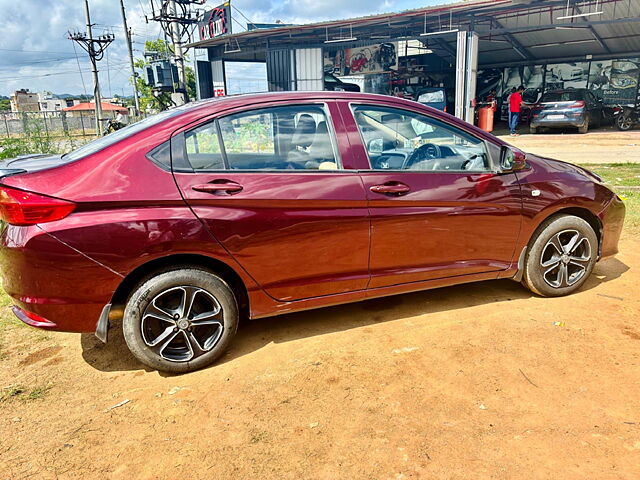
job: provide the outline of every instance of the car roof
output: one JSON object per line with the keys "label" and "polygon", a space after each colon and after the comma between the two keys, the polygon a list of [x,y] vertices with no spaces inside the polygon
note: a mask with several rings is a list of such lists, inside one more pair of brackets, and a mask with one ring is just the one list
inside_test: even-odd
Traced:
{"label": "car roof", "polygon": [[184,110],[186,112],[201,109],[210,109],[214,106],[221,110],[237,106],[246,105],[253,103],[264,103],[274,101],[303,100],[326,99],[326,100],[337,99],[345,99],[363,101],[389,101],[390,98],[396,98],[385,95],[368,93],[333,91],[323,91],[296,91],[268,92],[232,95],[205,99],[190,103],[177,108]]}

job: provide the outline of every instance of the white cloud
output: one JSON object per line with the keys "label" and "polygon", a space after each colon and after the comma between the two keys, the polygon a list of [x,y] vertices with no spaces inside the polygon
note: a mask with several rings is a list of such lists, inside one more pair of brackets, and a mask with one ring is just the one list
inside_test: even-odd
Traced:
{"label": "white cloud", "polygon": [[[33,91],[49,90],[58,93],[80,94],[84,91],[72,41],[67,39],[67,30],[85,30],[84,5],[83,0],[0,0],[0,95],[7,95],[19,88],[27,88]],[[265,22],[306,23],[323,20],[365,15],[417,6],[410,0],[234,0],[232,4],[254,22]],[[106,58],[99,63],[102,94],[131,94],[127,51],[118,0],[90,0],[91,18],[96,36],[108,30],[116,35],[116,40],[108,47],[109,73]],[[134,33],[134,56],[141,56],[145,40],[159,38],[160,26],[153,22],[145,23],[145,14],[151,15],[150,0],[125,0],[129,25]],[[88,55],[76,44],[76,48],[87,92],[93,91]],[[244,25],[245,20],[236,12],[234,17]],[[211,7],[219,3],[209,0],[205,7]],[[432,0],[422,0],[426,3],[437,3]],[[235,23],[234,31],[241,31]]]}

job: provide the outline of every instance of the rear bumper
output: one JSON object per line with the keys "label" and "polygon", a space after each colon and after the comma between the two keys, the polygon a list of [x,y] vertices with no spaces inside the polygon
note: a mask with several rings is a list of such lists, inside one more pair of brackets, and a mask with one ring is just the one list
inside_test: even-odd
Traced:
{"label": "rear bumper", "polygon": [[532,118],[530,124],[531,127],[542,127],[553,128],[572,127],[576,127],[576,128],[584,126],[585,122],[584,116],[577,117],[569,117],[562,119],[557,120],[541,119]]}
{"label": "rear bumper", "polygon": [[601,258],[605,258],[610,257],[618,253],[618,245],[624,222],[626,208],[622,200],[616,194],[607,207],[600,215],[602,225]]}
{"label": "rear bumper", "polygon": [[19,319],[32,326],[50,330],[76,332],[94,332],[101,313],[105,305],[110,303],[112,295],[122,277],[59,241],[38,227],[15,227],[4,224],[0,228],[0,265],[3,287],[18,308],[14,308],[14,312]]}

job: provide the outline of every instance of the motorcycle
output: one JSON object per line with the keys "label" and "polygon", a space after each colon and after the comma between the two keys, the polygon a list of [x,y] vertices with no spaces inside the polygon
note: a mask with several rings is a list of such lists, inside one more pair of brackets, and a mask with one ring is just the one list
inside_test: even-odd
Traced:
{"label": "motorcycle", "polygon": [[633,107],[629,106],[617,106],[614,109],[613,117],[614,115],[614,122],[617,128],[622,131],[626,131],[630,130],[634,126],[640,124],[640,106]]}
{"label": "motorcycle", "polygon": [[108,119],[103,134],[104,135],[114,132],[126,126],[124,123],[116,121],[117,120],[112,119]]}

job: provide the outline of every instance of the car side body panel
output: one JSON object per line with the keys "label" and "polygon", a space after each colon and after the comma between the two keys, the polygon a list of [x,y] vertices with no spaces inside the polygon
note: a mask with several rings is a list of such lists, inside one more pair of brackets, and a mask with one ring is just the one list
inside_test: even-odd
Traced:
{"label": "car side body panel", "polygon": [[[170,171],[164,170],[145,157],[150,151],[179,131],[215,115],[236,110],[281,102],[351,100],[357,95],[360,102],[414,109],[422,111],[458,127],[467,129],[499,147],[506,143],[449,115],[403,99],[375,95],[334,92],[287,92],[236,97],[196,103],[180,114],[80,160],[51,169],[3,178],[2,184],[76,202],[78,210],[62,220],[31,227],[2,226],[0,233],[0,259],[6,289],[18,305],[55,323],[55,329],[69,331],[95,331],[97,320],[104,306],[112,301],[114,292],[125,279],[149,263],[179,254],[197,255],[221,262],[234,271],[246,288],[249,298],[250,316],[254,318],[448,285],[515,275],[519,255],[540,223],[553,213],[571,208],[585,208],[602,222],[602,256],[615,254],[625,208],[611,191],[588,178],[575,167],[531,155],[528,168],[514,175],[509,188],[513,188],[516,177],[522,187],[523,203],[522,227],[510,262],[503,260],[495,271],[432,279],[414,278],[401,284],[369,289],[363,288],[368,272],[345,265],[349,255],[364,256],[363,251],[354,251],[354,244],[361,245],[367,228],[348,226],[353,218],[338,226],[329,243],[331,248],[320,261],[328,263],[336,258],[345,269],[332,275],[325,264],[318,268],[316,278],[345,281],[353,291],[323,289],[316,291],[296,285],[297,293],[277,300],[258,284],[250,271],[242,266],[245,257],[269,254],[268,242],[287,234],[287,222],[299,212],[277,213],[262,218],[253,232],[246,221],[237,233],[227,235],[221,230],[213,236],[184,200]],[[356,125],[339,121],[335,125],[341,156],[351,172],[341,172],[338,189],[338,208],[348,207],[364,214],[368,207],[365,200],[354,203],[357,189],[364,190],[361,180],[357,188],[358,171],[369,169]],[[326,240],[315,230],[307,230],[306,223],[315,217],[312,210],[337,206],[331,202],[306,209],[295,224],[300,242],[284,242],[277,252],[283,253],[287,244],[294,254],[305,253],[303,246]],[[241,248],[247,235],[259,240],[257,249],[238,249],[242,253],[235,258],[217,237]],[[258,193],[242,209],[245,221],[257,207]],[[321,222],[339,224],[337,214],[323,214]],[[256,179],[255,188],[277,188],[277,183],[263,184]],[[327,188],[318,180],[310,179],[312,188]],[[450,195],[456,198],[463,193],[452,185]],[[217,213],[228,214],[230,209],[222,207]],[[485,189],[491,190],[491,180],[487,177]],[[304,273],[297,271],[293,277],[304,278]],[[322,194],[312,202],[325,200]],[[294,298],[312,294],[311,298]]]}

